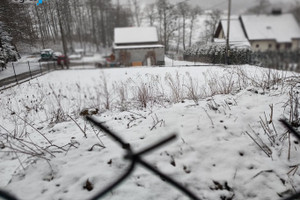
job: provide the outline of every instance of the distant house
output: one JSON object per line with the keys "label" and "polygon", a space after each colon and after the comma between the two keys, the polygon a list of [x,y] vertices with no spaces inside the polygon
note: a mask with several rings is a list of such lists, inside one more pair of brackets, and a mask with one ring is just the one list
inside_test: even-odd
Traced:
{"label": "distant house", "polygon": [[[277,14],[261,15],[243,15],[236,19],[231,19],[230,30],[230,36],[229,34],[230,43],[232,44],[241,39],[247,39],[253,51],[264,51],[271,50],[269,51],[282,50],[295,50],[300,49],[300,28],[296,20],[292,14],[287,14],[275,13]],[[226,39],[227,27],[227,20],[221,20],[215,33],[216,42],[220,39]]]}
{"label": "distant house", "polygon": [[[246,36],[242,27],[239,19],[237,18],[230,20],[230,29],[229,36],[230,34],[229,41],[230,45],[233,47],[250,48],[251,46]],[[224,44],[226,43],[227,33],[227,20],[221,19],[218,26],[216,31],[214,40],[216,43],[220,43]]]}
{"label": "distant house", "polygon": [[144,65],[148,66],[157,65],[164,65],[164,45],[159,44],[159,40],[157,31],[155,27],[128,27],[124,28],[115,28],[114,33],[114,40],[113,51],[116,57],[116,61],[125,66],[140,66]]}

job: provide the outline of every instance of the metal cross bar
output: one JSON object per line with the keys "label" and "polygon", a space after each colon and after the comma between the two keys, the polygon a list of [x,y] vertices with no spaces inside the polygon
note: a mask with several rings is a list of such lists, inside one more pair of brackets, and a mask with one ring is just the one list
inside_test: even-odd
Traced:
{"label": "metal cross bar", "polygon": [[[174,134],[162,140],[157,143],[150,146],[139,152],[135,153],[132,150],[129,144],[123,141],[117,134],[110,130],[101,123],[92,117],[87,117],[86,119],[105,132],[113,139],[117,141],[127,152],[124,158],[131,161],[129,166],[124,174],[120,176],[117,180],[95,195],[89,200],[97,200],[101,198],[110,191],[115,188],[125,180],[128,176],[132,174],[137,164],[139,164],[151,171],[182,192],[189,197],[194,200],[201,200],[197,196],[177,182],[170,177],[164,174],[156,169],[151,165],[142,159],[141,156],[146,154],[153,150],[158,148],[176,138],[176,135]],[[292,125],[285,120],[281,119],[280,121],[300,142],[300,133],[294,129]],[[6,200],[18,200],[18,199],[4,191],[0,190],[0,197]],[[300,192],[299,192],[283,200],[295,200],[300,198]]]}
{"label": "metal cross bar", "polygon": [[15,197],[8,193],[4,191],[0,190],[0,197],[3,198],[5,199],[3,200],[17,200]]}
{"label": "metal cross bar", "polygon": [[134,153],[131,149],[130,146],[119,137],[118,138],[117,134],[107,128],[101,123],[100,123],[92,117],[87,116],[87,120],[89,121],[99,128],[105,132],[119,143],[122,147],[126,147],[127,153],[124,158],[127,159],[131,161],[130,168],[124,175],[113,183],[108,187],[93,198],[92,200],[100,199],[102,197],[108,192],[119,184],[120,181],[124,181],[126,177],[127,177],[133,172],[135,164],[139,164],[143,166],[154,173],[162,178],[167,182],[172,185],[179,190],[189,197],[194,200],[200,200],[197,196],[177,182],[170,177],[164,174],[156,169],[148,163],[141,158],[141,155],[143,155],[153,150],[158,148],[176,138],[174,134],[167,138],[162,140],[155,144],[143,150],[138,153]]}

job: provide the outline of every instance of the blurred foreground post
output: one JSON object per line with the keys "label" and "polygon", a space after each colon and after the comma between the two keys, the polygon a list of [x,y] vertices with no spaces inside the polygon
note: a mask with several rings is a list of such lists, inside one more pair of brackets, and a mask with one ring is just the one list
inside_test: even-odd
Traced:
{"label": "blurred foreground post", "polygon": [[27,61],[27,62],[29,69],[31,79],[32,79],[32,75],[29,61]]}
{"label": "blurred foreground post", "polygon": [[15,79],[18,85],[18,81],[15,69],[14,63],[12,61],[12,64],[14,72]]}

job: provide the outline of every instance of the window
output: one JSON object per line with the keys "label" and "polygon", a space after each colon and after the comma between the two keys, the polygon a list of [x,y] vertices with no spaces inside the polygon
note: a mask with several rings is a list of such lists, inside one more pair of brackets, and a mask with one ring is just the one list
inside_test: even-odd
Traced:
{"label": "window", "polygon": [[286,43],[285,46],[286,49],[291,49],[292,45],[291,43]]}
{"label": "window", "polygon": [[280,48],[280,44],[276,44],[276,49],[279,50]]}
{"label": "window", "polygon": [[270,50],[272,48],[272,44],[269,44],[268,47]]}
{"label": "window", "polygon": [[256,44],[256,48],[259,48],[259,44]]}

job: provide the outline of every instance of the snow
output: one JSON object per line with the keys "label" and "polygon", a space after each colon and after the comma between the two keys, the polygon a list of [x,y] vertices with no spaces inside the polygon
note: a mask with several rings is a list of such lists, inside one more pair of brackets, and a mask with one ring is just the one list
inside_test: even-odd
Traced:
{"label": "snow", "polygon": [[[260,117],[270,119],[270,105],[274,105],[273,121],[279,136],[285,132],[278,119],[289,116],[288,110],[289,94],[294,79],[298,79],[298,74],[260,68],[255,66],[244,65],[224,67],[211,66],[191,67],[149,67],[54,71],[30,81],[1,92],[0,138],[7,133],[3,128],[19,136],[24,131],[24,140],[31,141],[43,148],[49,145],[44,136],[53,144],[64,147],[67,152],[53,146],[46,149],[53,152],[55,158],[46,152],[40,158],[23,154],[18,151],[9,154],[9,145],[0,150],[0,187],[14,194],[22,200],[41,199],[47,200],[58,199],[88,199],[121,175],[126,169],[129,163],[123,159],[125,151],[104,133],[94,130],[78,113],[85,108],[98,108],[100,112],[94,116],[129,143],[134,151],[138,151],[164,138],[172,133],[176,133],[179,139],[151,153],[144,158],[158,169],[167,174],[195,193],[200,199],[221,199],[221,196],[228,198],[257,200],[280,199],[278,195],[300,189],[300,171],[296,171],[295,175],[287,174],[291,169],[290,167],[299,163],[299,145],[292,136],[291,160],[287,161],[288,141],[276,138],[277,145],[273,146],[261,126]],[[135,172],[126,181],[103,198],[108,200],[127,199],[137,200],[144,199],[189,199],[180,192],[148,171],[138,166]],[[245,132],[252,134],[252,130],[259,134],[256,136],[272,150],[272,158],[268,157],[250,138]],[[150,95],[155,98],[150,98],[146,108],[142,107],[137,97],[138,87],[147,86]],[[200,98],[197,102],[188,97],[192,80]],[[59,120],[62,116],[57,114],[60,108],[62,113],[71,116],[86,133],[86,139],[80,129],[69,117]],[[108,89],[110,109],[105,110],[105,83]],[[83,188],[88,179],[94,187],[90,192]],[[228,88],[232,86],[232,91],[222,95],[222,84]],[[18,116],[22,117],[42,134],[25,124]],[[283,82],[271,82],[270,77],[287,80]],[[95,145],[92,151],[87,151],[95,144],[105,144],[105,149]],[[119,92],[123,87],[125,92],[122,100]],[[176,94],[179,96],[180,101],[175,102]],[[22,161],[24,171],[17,159]],[[298,90],[298,85],[294,85],[294,90]],[[157,121],[163,122],[154,127]],[[41,148],[31,147],[36,151]],[[178,93],[174,92],[176,84]],[[12,144],[17,141],[10,139]],[[168,63],[173,61],[167,58]]]}
{"label": "snow", "polygon": [[158,38],[157,31],[155,27],[127,27],[125,28],[115,28],[114,36],[115,40],[114,43],[119,45],[120,44],[140,43],[156,43],[158,42]]}
{"label": "snow", "polygon": [[271,40],[275,40],[280,43],[288,42],[292,42],[292,39],[300,39],[300,28],[297,22],[292,14],[282,14],[280,15],[242,15],[241,18],[248,36],[249,40],[264,40],[268,39]]}
{"label": "snow", "polygon": [[201,65],[206,66],[204,65],[208,66],[207,65],[213,66],[210,64],[199,62],[190,62],[186,61],[174,60],[170,58],[166,57],[165,58],[165,65],[168,66],[178,66],[176,67],[184,66],[188,66]]}

